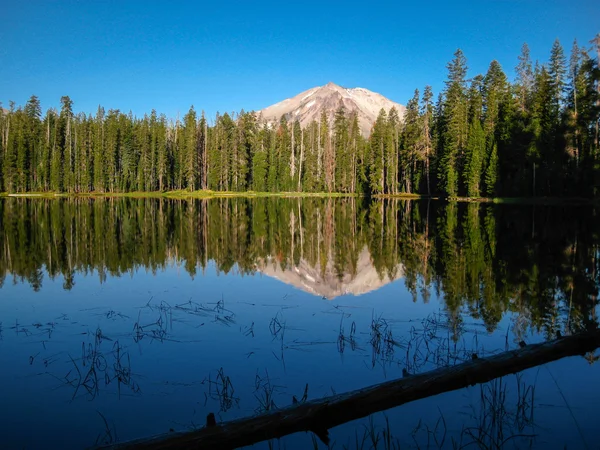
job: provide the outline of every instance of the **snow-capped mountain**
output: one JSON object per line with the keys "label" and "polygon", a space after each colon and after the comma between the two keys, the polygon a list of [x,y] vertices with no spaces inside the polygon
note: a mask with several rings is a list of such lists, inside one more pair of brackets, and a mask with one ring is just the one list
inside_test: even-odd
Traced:
{"label": "snow-capped mountain", "polygon": [[289,120],[298,120],[303,127],[313,120],[319,121],[322,111],[325,110],[331,121],[335,112],[340,106],[344,106],[348,114],[357,111],[359,124],[362,134],[366,137],[370,135],[372,126],[382,108],[388,112],[395,106],[401,119],[406,111],[404,106],[388,99],[382,95],[363,88],[345,88],[330,82],[323,86],[315,87],[301,93],[292,98],[287,99],[257,112],[268,122],[276,122],[284,115]]}

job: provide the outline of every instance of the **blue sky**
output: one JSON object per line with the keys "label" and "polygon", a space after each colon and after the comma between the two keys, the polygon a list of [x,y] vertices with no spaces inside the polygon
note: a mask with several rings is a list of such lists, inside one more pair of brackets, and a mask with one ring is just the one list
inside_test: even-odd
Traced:
{"label": "blue sky", "polygon": [[366,87],[405,105],[415,89],[431,83],[436,95],[443,86],[447,63],[459,46],[467,57],[470,75],[485,72],[492,59],[497,59],[511,80],[523,41],[528,43],[534,60],[546,61],[554,39],[558,37],[568,53],[574,38],[584,45],[600,31],[600,3],[596,1],[509,0],[389,2],[199,1],[195,2],[109,1],[23,1],[1,0],[2,24],[0,28],[0,101],[7,106],[9,99],[23,105],[32,93],[40,96],[43,108],[58,106],[61,95],[70,95],[76,111],[95,112],[98,105],[141,115],[154,109],[171,117],[185,113],[191,104],[210,115],[220,112],[259,109],[312,87],[332,81],[346,87]]}

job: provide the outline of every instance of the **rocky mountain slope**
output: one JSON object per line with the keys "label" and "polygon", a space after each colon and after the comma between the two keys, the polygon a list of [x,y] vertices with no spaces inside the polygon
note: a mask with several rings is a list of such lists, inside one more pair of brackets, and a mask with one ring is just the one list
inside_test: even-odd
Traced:
{"label": "rocky mountain slope", "polygon": [[388,112],[392,107],[396,108],[402,119],[405,109],[403,105],[394,102],[379,94],[363,88],[344,88],[331,82],[323,86],[312,88],[295,96],[268,107],[258,112],[266,122],[277,122],[283,115],[289,120],[298,120],[303,127],[313,120],[319,121],[323,109],[327,112],[331,121],[335,112],[340,106],[344,106],[348,113],[357,112],[361,133],[366,137],[370,135],[371,128],[382,108]]}

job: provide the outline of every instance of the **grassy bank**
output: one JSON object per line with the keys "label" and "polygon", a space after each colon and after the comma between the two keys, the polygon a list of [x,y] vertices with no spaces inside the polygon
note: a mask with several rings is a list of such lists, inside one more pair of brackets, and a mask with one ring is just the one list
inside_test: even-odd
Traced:
{"label": "grassy bank", "polygon": [[[244,192],[201,190],[193,191],[176,190],[161,192],[145,192],[139,191],[123,193],[103,193],[99,192],[79,193],[39,192],[15,193],[0,192],[0,197],[60,198],[112,198],[116,197],[137,198],[171,198],[175,199],[210,198],[225,198],[229,197],[236,198],[272,197],[289,198],[327,198],[362,197],[362,194],[318,192],[258,192],[250,191]],[[481,197],[449,197],[444,200],[455,202],[484,203],[527,205],[563,205],[567,206],[578,205],[590,205],[599,203],[599,200],[579,197],[499,197],[495,198]],[[416,200],[424,199],[439,200],[445,198],[418,194],[399,193],[397,194],[376,194],[371,198],[380,199],[393,199]]]}
{"label": "grassy bank", "polygon": [[474,198],[468,197],[451,197],[446,200],[458,202],[483,203],[505,204],[526,205],[563,205],[567,206],[580,205],[590,205],[598,203],[598,199],[594,199],[578,197],[498,197],[494,198],[478,197]]}
{"label": "grassy bank", "polygon": [[430,198],[433,199],[437,199],[437,197],[433,197],[425,195],[409,193],[398,193],[396,194],[376,194],[372,196],[373,198],[384,199],[426,199]]}
{"label": "grassy bank", "polygon": [[115,197],[136,198],[178,198],[182,199],[197,198],[214,198],[237,197],[247,198],[258,197],[272,197],[295,198],[314,197],[329,198],[352,197],[360,197],[362,194],[333,193],[323,192],[314,193],[302,192],[257,192],[251,191],[243,192],[200,190],[196,191],[174,190],[176,191],[154,192],[144,192],[140,191],[121,193],[116,192],[110,193],[93,192],[85,193],[32,192],[22,193],[0,193],[0,197],[53,198],[111,198]]}
{"label": "grassy bank", "polygon": [[417,200],[421,199],[442,200],[453,202],[484,203],[507,204],[536,205],[536,204],[545,205],[563,205],[567,206],[576,205],[588,205],[600,203],[600,199],[594,199],[579,197],[449,197],[431,196],[415,194],[398,193],[400,194],[383,194],[373,195],[372,198],[385,199],[412,199]]}
{"label": "grassy bank", "polygon": [[169,191],[162,194],[162,196],[170,198],[210,198],[215,197],[219,198],[228,197],[245,197],[249,198],[254,197],[276,197],[293,198],[316,197],[328,198],[349,197],[358,197],[362,195],[358,194],[335,193],[321,192],[314,193],[304,192],[258,192],[250,191],[244,192],[222,191],[198,190],[200,191]]}

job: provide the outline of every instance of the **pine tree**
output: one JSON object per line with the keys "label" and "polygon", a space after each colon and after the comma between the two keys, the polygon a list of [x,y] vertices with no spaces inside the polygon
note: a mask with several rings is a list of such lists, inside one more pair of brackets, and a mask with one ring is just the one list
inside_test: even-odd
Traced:
{"label": "pine tree", "polygon": [[[598,129],[600,122],[600,72],[597,59],[589,56],[586,50],[580,49],[580,65],[573,88],[577,90],[577,113],[574,125],[581,154],[579,167],[580,177],[580,195],[589,196],[597,196],[597,187],[600,183],[600,173],[598,169],[599,155]],[[575,110],[573,105],[570,110]]]}
{"label": "pine tree", "polygon": [[320,123],[320,134],[322,154],[322,161],[323,173],[322,184],[328,192],[333,192],[335,181],[335,163],[336,165],[334,149],[332,143],[332,138],[329,123],[329,118],[324,110],[323,110]]}
{"label": "pine tree", "polygon": [[[61,111],[61,116],[58,117],[54,124],[54,129],[51,156],[52,155],[50,179],[50,188],[54,191],[62,193],[64,185],[64,175],[65,171],[64,168],[65,164],[64,157],[65,132],[64,128],[65,116],[65,111]],[[63,103],[63,110],[65,109],[65,103]]]}
{"label": "pine tree", "polygon": [[279,170],[280,165],[279,164],[277,149],[277,141],[276,136],[269,132],[268,147],[268,153],[267,164],[268,168],[267,179],[267,192],[275,192],[279,190],[278,186]]}
{"label": "pine tree", "polygon": [[42,114],[40,102],[37,96],[32,95],[28,101],[24,110],[26,118],[26,148],[19,154],[18,158],[19,184],[22,191],[26,191],[32,189],[35,185],[35,188],[39,188],[39,182],[38,175],[39,169],[38,164],[41,164],[42,156],[41,116]]}
{"label": "pine tree", "polygon": [[566,78],[566,61],[563,49],[558,39],[556,39],[551,50],[550,60],[548,66],[548,73],[550,81],[550,87],[552,98],[553,115],[557,121],[558,120],[560,111],[563,105],[563,95],[565,90]]}
{"label": "pine tree", "polygon": [[200,167],[199,172],[200,183],[201,189],[205,190],[208,189],[208,154],[207,150],[208,144],[208,125],[207,121],[205,117],[204,111],[203,110],[199,124],[199,165]]}
{"label": "pine tree", "polygon": [[93,159],[93,182],[94,190],[98,192],[105,192],[106,188],[106,174],[104,165],[105,145],[104,132],[105,110],[100,106],[98,106],[93,125],[93,141],[92,145]]}
{"label": "pine tree", "polygon": [[238,133],[237,154],[238,162],[237,167],[239,178],[237,185],[237,191],[247,191],[252,184],[252,159],[257,147],[257,141],[258,127],[254,113],[242,113],[238,121]]}
{"label": "pine tree", "polygon": [[486,144],[486,137],[482,126],[483,110],[483,78],[480,74],[472,79],[468,95],[469,101],[469,133],[467,142],[463,175],[466,193],[470,197],[478,197],[480,194],[480,184],[482,180],[482,170]]}
{"label": "pine tree", "polygon": [[57,141],[57,156],[56,163],[62,166],[58,171],[59,179],[55,185],[55,190],[60,191],[64,190],[71,192],[74,190],[74,170],[75,166],[74,155],[73,135],[72,131],[73,117],[72,102],[68,95],[61,97],[61,109],[58,122]]}
{"label": "pine tree", "polygon": [[339,192],[349,192],[349,180],[351,176],[351,165],[349,149],[349,132],[348,121],[344,107],[340,106],[335,113],[333,125],[333,151],[335,155],[335,190]]}
{"label": "pine tree", "polygon": [[302,178],[301,182],[303,191],[308,191],[317,192],[321,190],[320,183],[318,176],[318,157],[320,152],[319,149],[319,133],[320,127],[318,123],[313,120],[304,131],[304,138],[303,138],[305,150],[304,163],[303,161],[304,168],[302,172]]}
{"label": "pine tree", "polygon": [[358,120],[358,116],[357,112],[352,112],[350,119],[349,141],[350,163],[350,183],[349,192],[355,193],[359,191],[357,184],[358,182],[358,164],[362,161],[358,158],[361,158],[362,151],[361,150],[363,147]]}
{"label": "pine tree", "polygon": [[424,90],[421,107],[421,126],[420,139],[418,144],[421,151],[425,166],[426,188],[427,195],[431,195],[430,170],[433,147],[433,103],[432,105],[433,94],[431,86],[427,85]]}
{"label": "pine tree", "polygon": [[156,146],[156,171],[158,179],[158,188],[161,192],[169,188],[170,175],[169,171],[170,167],[169,155],[167,137],[168,139],[168,128],[166,116],[162,115],[158,119],[153,130],[153,140]]}
{"label": "pine tree", "polygon": [[[551,79],[546,69],[543,65],[536,73],[535,94],[533,105],[532,132],[534,139],[534,145],[530,146],[528,153],[528,157],[533,163],[532,186],[532,194],[535,196],[541,194],[546,195],[550,195],[550,190],[551,176],[550,172],[553,165],[553,151],[556,140],[556,119],[553,106],[554,97],[551,85]],[[539,172],[535,170],[539,168]]]}
{"label": "pine tree", "polygon": [[454,54],[454,58],[447,66],[449,74],[446,83],[445,99],[443,109],[441,136],[443,142],[439,154],[438,177],[441,190],[448,196],[454,196],[458,195],[459,175],[463,161],[464,150],[466,145],[468,131],[467,108],[465,81],[467,70],[466,59],[459,48]]}
{"label": "pine tree", "polygon": [[275,138],[277,173],[277,178],[275,181],[274,191],[289,191],[293,189],[293,181],[291,175],[291,168],[290,164],[291,158],[291,135],[287,119],[283,116],[280,120],[277,130]]}
{"label": "pine tree", "polygon": [[485,173],[485,178],[486,192],[488,196],[493,196],[496,190],[496,186],[498,182],[498,158],[497,145],[496,141],[494,141],[489,155],[487,167]]}
{"label": "pine tree", "polygon": [[[388,113],[388,125],[386,139],[386,183],[388,193],[395,194],[398,192],[398,185],[403,181],[407,191],[410,192],[413,181],[414,158],[409,158],[402,166],[402,173],[400,173],[400,168],[402,163],[400,152],[400,131],[401,121],[397,109],[393,106]],[[413,147],[413,155],[415,150]]]}
{"label": "pine tree", "polygon": [[181,150],[182,154],[182,170],[183,184],[182,188],[186,188],[192,191],[196,189],[196,184],[198,148],[198,135],[196,119],[196,113],[193,106],[191,106],[188,112],[184,117],[183,121],[182,140],[182,146]]}
{"label": "pine tree", "polygon": [[383,194],[385,191],[385,161],[386,139],[388,129],[387,114],[385,110],[381,109],[372,130],[370,137],[370,149],[369,172],[368,178],[369,182],[369,189],[372,194]]}
{"label": "pine tree", "polygon": [[518,58],[518,63],[515,68],[516,76],[513,89],[516,108],[510,133],[510,155],[503,155],[501,170],[505,178],[503,195],[520,195],[524,192],[530,192],[531,182],[535,162],[530,160],[531,149],[534,144],[533,127],[533,108],[535,80],[528,46],[525,42],[522,47],[521,54]]}
{"label": "pine tree", "polygon": [[421,139],[422,128],[419,108],[420,98],[420,91],[416,89],[412,98],[408,101],[404,117],[404,126],[402,136],[401,154],[400,158],[401,178],[401,182],[404,186],[405,192],[411,193],[412,177],[411,175],[414,170],[415,162],[420,155],[418,151],[418,146]]}
{"label": "pine tree", "polygon": [[257,192],[266,192],[267,190],[268,156],[269,142],[269,130],[266,123],[265,123],[259,132],[258,141],[252,160],[252,189]]}
{"label": "pine tree", "polygon": [[92,142],[91,127],[92,117],[88,118],[84,113],[80,113],[76,117],[74,124],[75,158],[76,178],[75,182],[76,186],[76,192],[90,192],[92,184],[92,170],[91,166],[92,158]]}
{"label": "pine tree", "polygon": [[527,43],[524,43],[521,50],[521,54],[518,58],[519,62],[515,69],[516,73],[515,87],[517,100],[520,112],[524,115],[530,112],[534,83],[534,79],[529,47]]}
{"label": "pine tree", "polygon": [[2,106],[2,104],[0,101],[0,192],[3,192],[5,190],[4,181],[4,163],[6,148],[5,135],[8,130],[8,115]]}
{"label": "pine tree", "polygon": [[120,114],[119,110],[109,110],[105,122],[104,173],[104,177],[106,184],[106,191],[111,192],[117,192],[119,184],[118,180],[121,141],[123,137],[119,125],[119,118]]}
{"label": "pine tree", "polygon": [[293,156],[293,164],[295,169],[293,175],[293,181],[297,191],[301,191],[301,187],[302,167],[304,160],[304,133],[301,126],[300,122],[298,120],[294,120],[292,138]]}
{"label": "pine tree", "polygon": [[[483,108],[484,112],[483,123],[486,145],[486,150],[484,160],[485,174],[485,186],[487,196],[493,196],[496,192],[499,179],[498,144],[500,137],[499,128],[500,130],[501,112],[507,99],[508,92],[508,84],[505,76],[499,63],[496,60],[492,61],[486,74],[483,80]],[[488,180],[493,183],[488,185]]]}
{"label": "pine tree", "polygon": [[23,145],[24,136],[23,138],[21,121],[22,111],[19,109],[15,111],[15,104],[11,100],[7,119],[6,132],[5,151],[3,167],[4,169],[4,177],[5,187],[8,192],[16,192],[18,189],[18,175],[17,162],[19,150],[19,146]]}

